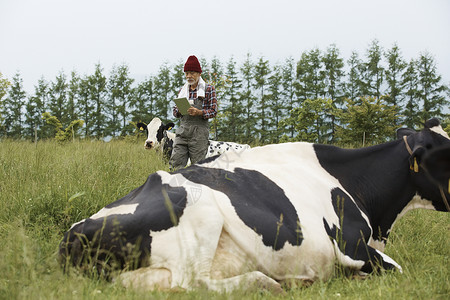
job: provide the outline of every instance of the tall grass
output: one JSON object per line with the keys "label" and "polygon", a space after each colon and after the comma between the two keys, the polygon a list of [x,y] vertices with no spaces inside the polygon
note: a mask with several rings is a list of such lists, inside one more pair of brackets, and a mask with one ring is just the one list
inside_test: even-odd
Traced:
{"label": "tall grass", "polygon": [[386,272],[381,275],[372,275],[364,280],[350,278],[337,271],[337,276],[326,282],[317,282],[307,288],[295,288],[288,290],[284,296],[274,295],[264,291],[256,292],[239,291],[226,295],[210,292],[202,289],[191,292],[146,292],[124,289],[120,285],[97,278],[83,276],[74,270],[64,275],[56,260],[59,241],[71,224],[91,215],[107,204],[123,196],[144,182],[148,175],[159,169],[169,170],[167,164],[155,152],[143,150],[143,141],[117,141],[108,143],[79,141],[63,144],[52,142],[41,142],[36,145],[28,142],[0,141],[0,299],[197,299],[272,299],[276,298],[297,299],[327,299],[331,298],[366,299],[380,298],[423,299],[450,299],[449,280],[450,214],[425,211],[413,211],[396,224],[385,252],[403,266],[404,273]]}

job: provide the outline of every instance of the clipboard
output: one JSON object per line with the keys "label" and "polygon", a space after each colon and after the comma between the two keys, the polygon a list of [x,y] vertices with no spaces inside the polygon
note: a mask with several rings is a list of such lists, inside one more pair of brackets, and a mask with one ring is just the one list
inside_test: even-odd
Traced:
{"label": "clipboard", "polygon": [[188,110],[191,106],[187,98],[185,97],[181,98],[178,98],[174,99],[174,101],[176,104],[180,113],[183,115],[187,115],[188,114]]}

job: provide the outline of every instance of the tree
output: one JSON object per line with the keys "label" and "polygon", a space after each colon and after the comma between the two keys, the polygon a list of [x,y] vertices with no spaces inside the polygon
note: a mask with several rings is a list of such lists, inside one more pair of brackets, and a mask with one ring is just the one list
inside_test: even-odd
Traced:
{"label": "tree", "polygon": [[67,100],[67,91],[68,85],[66,76],[62,70],[57,76],[54,82],[50,82],[49,98],[49,102],[48,106],[49,112],[59,120],[60,120],[63,125],[67,125],[69,121],[67,118],[66,110]]}
{"label": "tree", "polygon": [[336,135],[344,144],[352,144],[356,146],[364,146],[386,142],[393,136],[397,127],[397,112],[394,106],[387,105],[383,98],[369,97],[363,97],[358,101],[347,99],[347,111],[344,113],[337,113],[343,125],[337,128]]}
{"label": "tree", "polygon": [[171,78],[170,74],[171,72],[168,63],[164,63],[160,68],[158,73],[154,80],[154,89],[157,96],[156,107],[156,114],[163,122],[167,122],[172,116],[172,110],[170,104],[175,93],[172,90]]}
{"label": "tree", "polygon": [[259,122],[258,135],[262,143],[267,142],[268,128],[268,121],[270,117],[270,108],[267,94],[266,89],[268,85],[268,77],[270,73],[269,62],[262,57],[260,57],[259,61],[254,67],[255,89],[259,90],[260,97],[256,107],[256,117]]}
{"label": "tree", "polygon": [[302,141],[322,143],[326,141],[324,137],[326,137],[328,129],[323,126],[323,121],[325,112],[332,112],[334,111],[331,99],[318,98],[316,99],[306,99],[301,106],[293,109],[292,116],[282,120],[281,124],[284,126],[290,125],[294,127],[297,135],[291,138],[285,135],[281,140],[283,141]]}
{"label": "tree", "polygon": [[183,86],[186,80],[184,70],[184,63],[180,60],[173,68],[173,70],[171,74],[171,84],[172,82],[171,89],[177,96],[180,90]]}
{"label": "tree", "polygon": [[3,78],[3,75],[0,71],[0,101],[2,101],[4,96],[7,94],[8,87],[12,84],[5,78]]}
{"label": "tree", "polygon": [[323,74],[324,78],[325,96],[330,98],[333,102],[338,104],[342,104],[343,100],[343,83],[342,81],[345,74],[344,70],[344,60],[340,56],[339,50],[333,43],[327,50],[322,57],[322,61],[324,68]]}
{"label": "tree", "polygon": [[131,113],[133,122],[142,122],[149,123],[156,115],[156,98],[154,92],[153,77],[150,77],[139,83],[135,90],[134,97],[130,103],[132,108],[134,108]]}
{"label": "tree", "polygon": [[23,124],[22,109],[23,109],[26,97],[26,93],[23,88],[23,80],[20,76],[20,73],[16,73],[12,79],[12,83],[9,89],[8,95],[3,103],[3,109],[1,115],[4,116],[4,125],[3,127],[5,131],[3,134],[9,137],[20,138],[23,130]]}
{"label": "tree", "polygon": [[273,143],[277,143],[282,135],[283,129],[280,122],[284,116],[284,105],[282,97],[281,89],[282,85],[282,75],[281,77],[282,69],[280,65],[274,66],[274,67],[268,80],[268,88],[269,92],[267,98],[269,102],[268,106],[271,111],[271,115],[268,119],[267,125],[269,129],[267,134],[267,138],[268,142]]}
{"label": "tree", "polygon": [[[303,103],[308,99],[308,107],[304,108],[307,110],[314,110],[318,107],[324,107],[323,101],[327,92],[326,85],[327,75],[331,75],[330,70],[326,71],[324,64],[325,62],[329,63],[328,67],[332,68],[329,60],[331,56],[326,57],[325,60],[320,50],[316,48],[302,54],[301,58],[297,65],[297,77],[298,81],[296,82],[297,90],[297,96],[301,101],[300,106],[304,105]],[[322,140],[327,141],[332,134],[333,130],[333,117],[329,118],[326,110],[320,114],[320,118],[314,118],[314,130],[317,134],[322,133],[327,135],[318,137],[317,140]],[[317,105],[312,105],[310,101],[318,101]],[[337,55],[330,50],[329,55]],[[295,114],[301,113],[297,108]],[[331,106],[328,111],[332,110]],[[292,116],[296,119],[296,115]]]}
{"label": "tree", "polygon": [[[129,125],[127,129],[127,123],[129,112],[129,108],[131,105],[131,100],[133,93],[132,85],[135,80],[129,77],[129,69],[127,65],[123,64],[122,65],[113,67],[108,81],[109,99],[106,105],[108,114],[110,117],[108,124],[108,129],[105,133],[108,135],[116,136],[117,132],[120,131],[122,136],[127,132],[132,132],[134,128]],[[121,118],[122,124],[119,123],[119,118]]]}
{"label": "tree", "polygon": [[251,54],[248,53],[245,60],[240,68],[242,74],[242,78],[243,90],[239,93],[239,97],[243,104],[243,121],[241,125],[243,128],[243,135],[238,139],[242,142],[247,143],[253,142],[256,135],[255,128],[256,130],[256,119],[254,116],[254,105],[256,98],[253,93],[254,77],[253,69],[254,65],[251,58]]}
{"label": "tree", "polygon": [[421,111],[419,113],[421,120],[424,123],[432,117],[443,118],[442,108],[449,103],[446,99],[444,95],[447,87],[441,83],[442,78],[437,73],[437,69],[432,55],[428,53],[425,53],[420,55],[419,59],[417,61],[417,66],[418,82],[417,95],[422,103]]}
{"label": "tree", "polygon": [[48,83],[42,77],[38,82],[38,86],[35,86],[35,90],[34,94],[30,97],[28,102],[26,105],[26,111],[27,111],[25,123],[26,123],[26,130],[25,135],[33,139],[40,138],[45,138],[51,135],[49,128],[45,126],[45,122],[43,122],[42,118],[42,114],[45,112],[46,104],[48,101],[49,90]]}
{"label": "tree", "polygon": [[387,51],[385,55],[388,63],[388,66],[385,71],[385,77],[387,84],[386,97],[384,98],[387,103],[392,105],[397,106],[401,104],[401,98],[403,87],[402,80],[402,76],[407,66],[406,61],[402,58],[400,50],[396,43],[391,49]]}
{"label": "tree", "polygon": [[218,90],[223,90],[226,84],[222,77],[224,72],[223,67],[219,59],[215,56],[212,60],[206,77],[206,81],[214,85],[217,91]]}
{"label": "tree", "polygon": [[222,98],[222,107],[221,112],[224,116],[219,125],[220,130],[219,139],[231,141],[238,141],[238,136],[242,136],[242,130],[239,125],[243,123],[242,112],[243,114],[243,105],[242,98],[239,98],[238,92],[242,87],[242,81],[239,79],[236,67],[236,62],[232,56],[226,66],[226,77],[228,78],[229,86],[223,91]]}
{"label": "tree", "polygon": [[226,88],[227,82],[227,78],[223,75],[224,73],[222,65],[220,61],[217,57],[214,57],[211,62],[211,64],[206,78],[208,78],[206,82],[214,86],[215,88],[218,108],[218,112],[215,118],[211,119],[211,124],[212,128],[211,133],[216,141],[220,133],[219,130],[220,128],[219,123],[222,122],[224,115],[221,110],[222,106],[222,100],[221,96],[223,92]]}
{"label": "tree", "polygon": [[67,118],[71,123],[74,119],[75,120],[78,118],[77,113],[78,97],[78,93],[80,78],[76,72],[72,70],[71,74],[71,78],[68,85],[67,94],[67,103],[66,110]]}
{"label": "tree", "polygon": [[54,127],[55,131],[55,139],[60,142],[64,142],[66,141],[73,140],[75,137],[79,128],[83,127],[84,121],[82,120],[74,120],[64,129],[63,130],[63,126],[59,120],[54,116],[47,112],[43,113],[42,117],[46,122],[46,123]]}
{"label": "tree", "polygon": [[373,96],[380,99],[381,93],[381,87],[383,82],[384,74],[384,68],[382,65],[382,49],[377,40],[373,40],[367,52],[367,61],[360,66],[362,67],[360,75],[361,75],[361,90],[363,96]]}
{"label": "tree", "polygon": [[417,77],[416,63],[413,58],[407,65],[405,71],[402,75],[402,85],[404,89],[405,105],[402,111],[403,118],[404,118],[403,122],[407,127],[412,128],[418,127],[420,124],[420,118],[417,113],[419,108],[418,97],[417,98],[418,90],[418,82]]}
{"label": "tree", "polygon": [[350,57],[347,61],[348,67],[349,69],[347,79],[345,86],[345,94],[346,98],[353,100],[357,100],[362,94],[360,87],[361,86],[360,81],[360,73],[362,68],[360,67],[362,63],[357,52],[353,51]]}
{"label": "tree", "polygon": [[105,131],[106,118],[105,111],[105,99],[107,91],[107,80],[103,73],[103,69],[100,64],[95,65],[95,70],[94,74],[87,77],[88,90],[89,94],[89,98],[92,104],[93,108],[89,117],[90,121],[89,127],[91,127],[90,134],[98,138],[104,137]]}
{"label": "tree", "polygon": [[86,77],[80,79],[78,90],[78,110],[79,108],[78,115],[84,119],[85,128],[84,129],[84,136],[87,137],[91,136],[92,132],[93,125],[95,121],[93,100],[92,102],[91,97],[91,89],[89,81],[89,77],[85,76]]}
{"label": "tree", "polygon": [[[323,54],[322,61],[324,66],[324,70],[323,72],[324,76],[325,88],[325,96],[330,99],[331,99],[333,108],[336,109],[338,108],[341,109],[343,105],[344,93],[344,85],[342,81],[344,74],[343,70],[344,66],[343,60],[340,56],[339,51],[334,44],[329,47],[324,55]],[[325,125],[327,122],[331,129],[330,136],[330,140],[333,141],[335,132],[336,120],[335,115],[331,113],[330,117],[330,121],[328,122],[324,120]]]}
{"label": "tree", "polygon": [[297,97],[301,102],[307,99],[317,99],[322,96],[324,96],[325,84],[324,79],[323,66],[320,49],[316,48],[309,51],[310,52],[303,53],[300,60],[297,64],[297,72],[296,93]]}
{"label": "tree", "polygon": [[202,77],[207,83],[210,79],[209,77],[211,73],[210,71],[210,67],[208,62],[206,58],[202,57],[200,57],[199,60],[202,70]]}
{"label": "tree", "polygon": [[35,141],[34,137],[38,138],[37,137],[37,128],[38,124],[37,124],[39,116],[37,112],[36,103],[35,104],[35,99],[32,95],[29,100],[25,105],[26,112],[25,117],[23,133],[24,138],[29,138]]}
{"label": "tree", "polygon": [[6,95],[8,91],[8,89],[11,84],[6,78],[3,78],[3,75],[0,71],[0,137],[3,131],[4,119],[4,118],[2,115],[4,111],[3,104],[4,98]]}
{"label": "tree", "polygon": [[[290,115],[295,105],[296,107],[297,100],[295,97],[295,91],[294,87],[296,78],[295,77],[295,69],[294,60],[291,56],[285,60],[285,61],[281,68],[281,85],[282,87],[281,94],[284,110],[282,110],[282,116],[293,117]],[[283,133],[287,133],[291,139],[294,135],[294,126],[290,126],[282,129],[282,134],[280,131],[280,137]]]}

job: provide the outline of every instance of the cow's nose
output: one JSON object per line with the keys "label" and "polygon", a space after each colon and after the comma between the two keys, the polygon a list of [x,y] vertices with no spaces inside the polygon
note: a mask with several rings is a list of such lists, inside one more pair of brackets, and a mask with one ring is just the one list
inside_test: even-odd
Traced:
{"label": "cow's nose", "polygon": [[146,141],[145,144],[145,148],[147,149],[151,149],[153,145],[153,142],[151,141]]}

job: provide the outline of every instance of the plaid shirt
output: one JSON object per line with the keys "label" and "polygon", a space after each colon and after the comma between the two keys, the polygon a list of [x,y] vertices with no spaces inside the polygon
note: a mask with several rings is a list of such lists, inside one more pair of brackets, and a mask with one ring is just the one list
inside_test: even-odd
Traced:
{"label": "plaid shirt", "polygon": [[[211,85],[207,85],[205,91],[205,97],[203,100],[202,108],[203,112],[203,119],[208,119],[213,118],[216,116],[218,108],[217,106],[217,102],[215,88]],[[189,90],[189,99],[192,100],[197,98],[197,88],[193,90]],[[179,112],[177,106],[173,106],[173,113],[174,117],[179,118],[182,116]]]}

